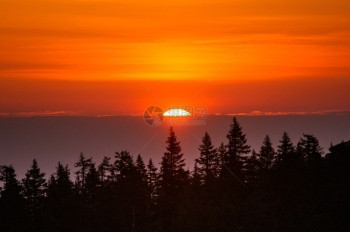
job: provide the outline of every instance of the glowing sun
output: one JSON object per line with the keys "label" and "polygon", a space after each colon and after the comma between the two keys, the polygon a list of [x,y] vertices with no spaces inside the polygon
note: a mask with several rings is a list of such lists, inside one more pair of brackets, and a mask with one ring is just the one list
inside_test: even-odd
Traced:
{"label": "glowing sun", "polygon": [[187,111],[182,109],[171,109],[163,113],[163,116],[170,117],[188,117],[192,115]]}

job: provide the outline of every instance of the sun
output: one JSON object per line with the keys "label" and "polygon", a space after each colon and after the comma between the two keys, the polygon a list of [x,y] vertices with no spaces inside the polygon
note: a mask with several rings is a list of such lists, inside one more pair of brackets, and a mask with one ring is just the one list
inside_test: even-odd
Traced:
{"label": "sun", "polygon": [[182,109],[171,109],[163,113],[163,116],[168,117],[188,117],[192,115],[187,111]]}

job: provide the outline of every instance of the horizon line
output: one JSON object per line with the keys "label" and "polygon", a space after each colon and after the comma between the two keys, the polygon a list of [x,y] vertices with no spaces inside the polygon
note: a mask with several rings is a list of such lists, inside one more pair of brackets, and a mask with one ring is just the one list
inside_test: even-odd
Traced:
{"label": "horizon line", "polygon": [[[206,116],[312,116],[333,115],[345,115],[350,114],[350,110],[331,110],[309,111],[264,111],[254,110],[256,111],[247,112],[225,113],[211,113]],[[144,116],[141,113],[137,114],[92,114],[79,112],[69,111],[36,111],[32,112],[0,112],[0,118],[11,117],[113,117],[128,116],[133,117]]]}

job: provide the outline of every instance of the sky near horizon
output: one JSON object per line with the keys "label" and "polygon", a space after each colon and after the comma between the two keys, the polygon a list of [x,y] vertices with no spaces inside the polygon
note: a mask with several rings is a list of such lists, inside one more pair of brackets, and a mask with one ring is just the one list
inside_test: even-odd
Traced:
{"label": "sky near horizon", "polygon": [[302,1],[261,0],[209,1],[179,0],[175,1],[145,0],[132,1],[110,0],[1,0],[0,17],[0,115],[73,114],[94,115],[141,114],[149,105],[158,105],[164,108],[171,106],[194,105],[207,106],[208,113],[267,112],[311,112],[350,111],[350,105],[350,2],[344,0]]}

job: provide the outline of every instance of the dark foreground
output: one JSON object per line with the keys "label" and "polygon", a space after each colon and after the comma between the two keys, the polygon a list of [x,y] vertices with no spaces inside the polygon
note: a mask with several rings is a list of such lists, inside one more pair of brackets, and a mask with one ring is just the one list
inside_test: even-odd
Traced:
{"label": "dark foreground", "polygon": [[13,231],[122,231],[163,232],[194,231],[203,232],[219,231],[350,231],[350,141],[341,143],[330,148],[330,153],[324,154],[315,137],[311,135],[304,135],[296,146],[292,144],[287,133],[283,135],[277,147],[273,147],[267,135],[259,151],[252,151],[246,143],[245,135],[238,122],[234,119],[227,134],[227,142],[216,148],[212,144],[209,134],[205,134],[199,147],[200,156],[196,160],[193,171],[186,171],[180,144],[172,128],[166,143],[166,147],[159,171],[150,159],[146,165],[140,155],[134,158],[126,151],[117,152],[113,158],[106,157],[98,164],[81,154],[75,165],[75,181],[71,180],[68,166],[58,163],[56,173],[46,178],[34,160],[24,179],[18,181],[13,166],[1,165],[0,179],[3,183],[0,201],[0,232]]}

